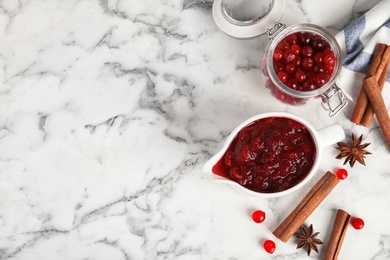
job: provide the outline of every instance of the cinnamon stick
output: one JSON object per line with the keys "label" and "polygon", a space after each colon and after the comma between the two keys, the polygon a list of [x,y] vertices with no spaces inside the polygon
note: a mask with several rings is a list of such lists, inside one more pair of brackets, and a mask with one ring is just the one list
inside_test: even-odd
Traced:
{"label": "cinnamon stick", "polygon": [[[369,127],[370,123],[371,124],[374,113],[372,107],[370,103],[368,103],[362,119],[360,123],[364,126]],[[381,93],[383,91],[384,85],[386,81],[390,65],[390,58],[388,58],[387,62],[378,80],[378,85]],[[390,46],[386,46],[388,47],[386,48],[390,50]],[[376,77],[377,79],[377,74]]]}
{"label": "cinnamon stick", "polygon": [[[361,88],[360,91],[351,119],[351,121],[359,125],[363,117],[366,107],[368,103],[368,99],[364,89],[365,88]],[[376,46],[370,66],[366,74],[366,78],[375,75],[376,72],[381,62],[383,54],[385,50],[387,45],[382,43],[380,43]]]}
{"label": "cinnamon stick", "polygon": [[377,82],[378,81],[382,74],[387,64],[388,60],[390,57],[390,46],[386,45],[385,44],[386,48],[385,51],[384,51],[379,64],[375,73],[374,74],[376,78]]}
{"label": "cinnamon stick", "polygon": [[385,104],[377,83],[375,76],[372,76],[363,80],[363,85],[378,121],[383,134],[386,141],[390,148],[390,118]]}
{"label": "cinnamon stick", "polygon": [[346,212],[340,209],[339,209],[336,216],[333,227],[329,242],[325,253],[324,260],[337,260],[346,234],[347,229],[349,225],[351,218],[351,216]]}
{"label": "cinnamon stick", "polygon": [[288,215],[284,221],[280,223],[278,227],[274,230],[273,234],[283,242],[287,242],[310,215],[320,204],[340,181],[334,174],[328,171],[324,175],[312,188],[305,196],[292,212]]}

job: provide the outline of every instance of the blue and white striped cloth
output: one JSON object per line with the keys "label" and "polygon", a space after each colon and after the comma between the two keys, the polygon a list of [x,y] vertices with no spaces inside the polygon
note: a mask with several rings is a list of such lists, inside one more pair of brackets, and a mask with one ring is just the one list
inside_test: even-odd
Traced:
{"label": "blue and white striped cloth", "polygon": [[[390,46],[390,0],[383,0],[350,24],[342,31],[335,36],[341,48],[343,56],[343,65],[338,82],[338,86],[342,88],[349,99],[354,102],[357,100],[361,85],[370,63],[375,48],[377,43],[384,43]],[[389,108],[390,108],[390,74],[389,72],[383,93],[384,98]]]}

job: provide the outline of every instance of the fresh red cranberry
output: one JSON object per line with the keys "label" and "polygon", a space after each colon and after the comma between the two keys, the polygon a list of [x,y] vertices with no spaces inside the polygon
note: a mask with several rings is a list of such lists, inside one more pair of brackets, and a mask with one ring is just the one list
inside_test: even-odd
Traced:
{"label": "fresh red cranberry", "polygon": [[284,63],[280,61],[276,61],[275,63],[274,61],[274,66],[275,72],[284,71],[285,65]]}
{"label": "fresh red cranberry", "polygon": [[321,73],[316,74],[315,79],[315,84],[320,87],[321,87],[327,83],[329,81],[330,75],[326,73],[321,72]]}
{"label": "fresh red cranberry", "polygon": [[293,73],[297,70],[297,66],[293,63],[287,63],[285,66],[285,70],[288,74],[292,74]]}
{"label": "fresh red cranberry", "polygon": [[288,76],[288,74],[284,71],[278,71],[277,73],[277,77],[278,77],[280,81],[284,83],[287,82]]}
{"label": "fresh red cranberry", "polygon": [[286,36],[285,40],[290,44],[292,45],[297,44],[298,40],[298,38],[296,34],[291,34],[287,36]]}
{"label": "fresh red cranberry", "polygon": [[293,61],[295,59],[296,55],[290,48],[288,51],[287,49],[284,53],[283,57],[286,62],[289,63]]}
{"label": "fresh red cranberry", "polygon": [[287,84],[286,85],[291,89],[298,90],[299,88],[299,84],[297,80],[293,78],[289,78],[287,81]]}
{"label": "fresh red cranberry", "polygon": [[352,219],[351,223],[353,227],[357,230],[359,230],[363,228],[365,224],[363,220],[364,219],[358,218],[352,218]]}
{"label": "fresh red cranberry", "polygon": [[317,53],[314,53],[313,58],[314,63],[318,64],[322,64],[323,62],[323,53],[319,52],[315,52]]}
{"label": "fresh red cranberry", "polygon": [[325,45],[325,41],[321,38],[317,38],[316,36],[316,38],[312,40],[311,46],[317,51],[322,51]]}
{"label": "fresh red cranberry", "polygon": [[252,213],[252,220],[257,223],[262,223],[265,219],[266,215],[264,211],[260,210],[257,210]]}
{"label": "fresh red cranberry", "polygon": [[274,52],[273,56],[274,60],[277,60],[278,61],[282,59],[283,57],[283,51],[280,49],[276,49]]}
{"label": "fresh red cranberry", "polygon": [[302,90],[305,91],[311,91],[317,88],[316,87],[314,80],[310,78],[308,78],[304,80],[302,84]]}
{"label": "fresh red cranberry", "polygon": [[298,82],[302,82],[306,79],[306,75],[304,71],[300,70],[297,70],[295,73],[295,78]]}
{"label": "fresh red cranberry", "polygon": [[302,46],[301,54],[302,52],[302,57],[312,57],[314,52],[313,48],[309,46],[304,46],[303,48]]}
{"label": "fresh red cranberry", "polygon": [[295,44],[291,45],[290,49],[292,50],[294,54],[298,55],[300,53],[301,49],[299,45]]}
{"label": "fresh red cranberry", "polygon": [[305,32],[301,34],[301,36],[300,40],[303,45],[309,45],[311,42],[313,38],[313,33],[307,32]]}
{"label": "fresh red cranberry", "polygon": [[300,66],[302,59],[300,56],[296,56],[294,60],[291,62],[294,64],[298,67]]}
{"label": "fresh red cranberry", "polygon": [[275,252],[276,246],[274,242],[275,241],[270,240],[266,240],[263,245],[264,248],[267,253],[272,254]]}
{"label": "fresh red cranberry", "polygon": [[313,35],[313,39],[322,39],[322,37],[320,35],[314,34]]}
{"label": "fresh red cranberry", "polygon": [[348,177],[348,173],[347,170],[343,169],[345,168],[341,168],[337,170],[336,175],[340,180],[343,180],[347,178]]}
{"label": "fresh red cranberry", "polygon": [[324,68],[325,72],[329,73],[327,74],[332,74],[334,70],[334,65],[324,64]]}
{"label": "fresh red cranberry", "polygon": [[316,74],[321,73],[325,72],[325,68],[322,64],[318,64],[314,63],[313,67],[312,71],[313,69],[313,72],[318,73]]}
{"label": "fresh red cranberry", "polygon": [[314,71],[310,70],[309,71],[305,71],[306,73],[306,78],[309,79],[315,80],[316,73]]}
{"label": "fresh red cranberry", "polygon": [[282,49],[280,50],[284,51],[290,48],[290,44],[285,40],[283,40],[277,45],[276,49]]}
{"label": "fresh red cranberry", "polygon": [[307,57],[303,59],[302,62],[301,66],[303,70],[309,70],[313,67],[314,63],[313,59]]}
{"label": "fresh red cranberry", "polygon": [[331,51],[324,51],[323,54],[323,62],[326,64],[330,65],[334,65],[336,60],[336,58],[333,52]]}

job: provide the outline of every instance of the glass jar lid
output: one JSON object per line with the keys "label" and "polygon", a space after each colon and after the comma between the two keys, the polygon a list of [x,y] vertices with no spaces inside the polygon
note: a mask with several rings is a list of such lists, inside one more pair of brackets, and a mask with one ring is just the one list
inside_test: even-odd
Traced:
{"label": "glass jar lid", "polygon": [[213,7],[213,18],[219,28],[227,34],[236,38],[250,38],[258,36],[265,33],[270,28],[279,20],[283,13],[284,9],[284,0],[214,0]]}

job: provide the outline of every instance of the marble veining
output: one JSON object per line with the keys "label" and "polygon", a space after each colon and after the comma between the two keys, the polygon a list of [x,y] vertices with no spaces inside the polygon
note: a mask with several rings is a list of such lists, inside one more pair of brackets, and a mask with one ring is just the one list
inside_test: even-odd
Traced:
{"label": "marble veining", "polygon": [[[297,249],[294,239],[285,244],[273,238],[272,231],[324,172],[342,167],[342,161],[334,158],[338,152],[332,147],[326,147],[318,174],[304,187],[290,196],[272,199],[249,197],[225,185],[212,182],[202,168],[205,162],[220,149],[225,139],[236,126],[250,116],[267,111],[285,111],[301,115],[319,129],[335,123],[343,125],[348,139],[352,133],[363,134],[373,155],[367,156],[367,166],[358,165],[350,169],[350,177],[340,184],[308,220],[321,233],[320,238],[326,243],[329,238],[336,208],[342,208],[366,220],[366,227],[360,231],[349,229],[339,259],[388,259],[390,255],[389,196],[390,179],[387,164],[389,153],[376,120],[370,128],[361,128],[348,121],[354,105],[350,105],[336,117],[330,119],[318,104],[307,107],[287,106],[274,99],[264,87],[260,76],[261,53],[269,41],[263,36],[247,40],[237,40],[226,35],[217,28],[211,15],[212,1],[194,0],[163,1],[159,0],[133,1],[116,0],[84,1],[2,0],[0,5],[0,259],[290,259],[306,259],[305,251]],[[379,2],[362,0],[332,1],[286,0],[286,10],[281,21],[288,24],[311,22],[325,27],[334,34]],[[267,212],[267,220],[260,226],[251,221],[250,214],[256,208]],[[260,245],[266,238],[277,241],[277,251],[272,255],[267,254]],[[318,256],[315,252],[310,258],[321,259],[325,249],[323,245]]]}

